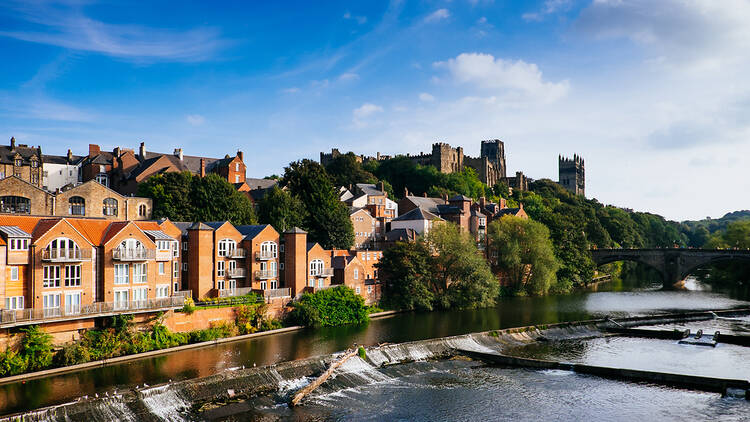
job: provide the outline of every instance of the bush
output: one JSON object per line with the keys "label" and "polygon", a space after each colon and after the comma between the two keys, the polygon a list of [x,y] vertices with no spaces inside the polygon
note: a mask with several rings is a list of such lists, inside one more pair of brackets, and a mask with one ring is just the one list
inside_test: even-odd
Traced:
{"label": "bush", "polygon": [[336,326],[350,324],[359,324],[369,321],[367,310],[363,298],[355,293],[353,289],[345,286],[340,286],[320,291],[313,294],[305,293],[299,301],[292,304],[293,309],[289,315],[290,321],[295,324],[307,326]]}
{"label": "bush", "polygon": [[55,366],[61,367],[89,362],[91,359],[91,354],[89,348],[82,344],[82,342],[75,342],[65,346],[55,354],[53,361]]}
{"label": "bush", "polygon": [[361,359],[365,360],[366,358],[366,351],[363,346],[359,346],[358,350],[358,354]]}
{"label": "bush", "polygon": [[235,308],[236,318],[236,324],[241,334],[247,334],[255,332],[262,329],[262,325],[267,307],[265,303],[264,304],[254,305],[240,305]]}
{"label": "bush", "polygon": [[215,340],[220,338],[224,338],[232,336],[235,334],[235,327],[231,324],[225,323],[221,323],[204,330],[198,330],[188,333],[189,343],[196,343]]}
{"label": "bush", "polygon": [[37,326],[34,325],[21,330],[25,333],[20,342],[20,355],[26,362],[26,370],[30,371],[41,370],[51,365],[53,357],[52,337]]}
{"label": "bush", "polygon": [[182,309],[183,312],[189,315],[191,315],[196,309],[194,301],[191,297],[187,297],[184,301],[184,305]]}
{"label": "bush", "polygon": [[0,376],[8,376],[15,375],[26,372],[27,368],[27,363],[25,359],[17,353],[7,348],[6,351],[0,354]]}

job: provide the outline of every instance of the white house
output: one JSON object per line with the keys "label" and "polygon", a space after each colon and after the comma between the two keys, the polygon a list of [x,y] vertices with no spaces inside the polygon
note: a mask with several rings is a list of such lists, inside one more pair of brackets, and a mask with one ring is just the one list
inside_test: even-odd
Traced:
{"label": "white house", "polygon": [[80,182],[80,167],[82,162],[85,157],[73,155],[69,149],[66,156],[46,155],[42,156],[42,165],[43,169],[42,184],[44,188],[50,191],[54,191],[70,184],[75,184]]}
{"label": "white house", "polygon": [[391,221],[391,230],[402,229],[413,229],[417,234],[426,235],[433,226],[435,222],[441,222],[446,221],[431,212],[416,207],[415,209],[404,214],[396,218]]}

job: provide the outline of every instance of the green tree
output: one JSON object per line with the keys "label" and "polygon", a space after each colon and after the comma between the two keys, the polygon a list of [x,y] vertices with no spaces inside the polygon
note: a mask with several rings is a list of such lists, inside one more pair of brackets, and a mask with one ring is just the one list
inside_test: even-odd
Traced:
{"label": "green tree", "polygon": [[363,168],[359,158],[354,153],[351,152],[341,155],[335,158],[326,166],[326,170],[333,182],[335,186],[343,186],[347,187],[358,183],[377,183],[377,179],[374,175]]}
{"label": "green tree", "polygon": [[363,298],[355,293],[353,289],[345,286],[339,286],[312,293],[305,293],[300,300],[292,303],[292,310],[288,317],[292,324],[308,326],[335,326],[351,324],[359,324],[369,321],[368,311]]}
{"label": "green tree", "polygon": [[338,194],[324,168],[317,162],[307,159],[291,163],[286,169],[281,184],[287,188],[292,195],[300,199],[305,205],[308,210],[304,227],[308,231],[310,239],[319,243],[326,249],[334,248],[347,249],[354,244],[354,233],[348,209],[338,198]]}
{"label": "green tree", "polygon": [[21,330],[24,334],[20,342],[20,349],[19,354],[26,363],[26,371],[32,371],[41,370],[47,368],[52,362],[53,357],[52,336],[44,332],[39,326],[33,325],[29,327]]}
{"label": "green tree", "polygon": [[153,209],[152,213],[154,218],[168,218],[174,221],[193,221],[194,211],[194,205],[190,200],[191,187],[193,178],[192,173],[187,172],[174,172],[154,175],[149,178],[138,186],[138,196],[147,197],[153,199]]}
{"label": "green tree", "polygon": [[510,288],[518,292],[534,295],[541,295],[547,293],[556,286],[556,274],[559,264],[554,254],[553,247],[547,227],[538,222],[513,216],[505,216],[489,224],[488,231],[490,253],[496,260],[497,269],[509,280]]}
{"label": "green tree", "polygon": [[384,290],[382,300],[382,305],[387,308],[394,309],[429,311],[433,309],[434,294],[430,288],[430,280],[433,275],[430,252],[425,243],[421,241],[415,242],[398,242],[392,247],[385,250],[382,257],[377,266],[380,279],[384,281]]}
{"label": "green tree", "polygon": [[307,212],[306,208],[300,199],[279,188],[278,186],[274,186],[258,203],[258,212],[259,220],[264,223],[271,224],[280,234],[296,226],[303,227],[307,218]]}
{"label": "green tree", "polygon": [[475,241],[470,234],[463,231],[456,225],[449,223],[434,226],[425,238],[428,250],[435,251],[432,260],[433,275],[429,278],[437,307],[446,308],[468,308],[485,307],[494,305],[499,289],[498,281],[492,274],[487,262],[479,251]]}

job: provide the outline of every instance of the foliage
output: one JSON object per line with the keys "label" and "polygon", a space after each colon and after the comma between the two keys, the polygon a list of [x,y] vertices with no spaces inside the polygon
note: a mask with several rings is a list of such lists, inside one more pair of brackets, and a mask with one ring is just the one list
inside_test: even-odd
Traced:
{"label": "foliage", "polygon": [[354,233],[347,206],[338,200],[338,195],[326,171],[319,163],[307,159],[290,163],[280,183],[287,188],[292,195],[298,198],[304,203],[308,210],[303,228],[307,230],[311,241],[319,242],[323,248],[328,249],[334,248],[347,249],[354,244]]}
{"label": "foliage", "polygon": [[378,267],[380,276],[385,282],[382,302],[384,306],[396,309],[419,310],[431,310],[436,307],[441,308],[469,308],[490,306],[494,303],[499,291],[497,281],[492,274],[486,261],[479,252],[473,239],[466,233],[462,233],[457,226],[446,223],[434,227],[426,237],[412,243],[399,243],[385,251]]}
{"label": "foliage", "polygon": [[335,186],[345,186],[354,185],[358,183],[377,183],[377,178],[371,173],[363,168],[361,162],[353,152],[341,155],[333,159],[325,168]]}
{"label": "foliage", "polygon": [[559,265],[553,251],[553,247],[547,227],[540,223],[535,221],[508,215],[492,222],[488,227],[489,249],[492,260],[496,262],[496,268],[508,281],[507,286],[513,291],[527,294],[540,295],[548,293],[551,289],[555,290],[557,280],[556,273]]}
{"label": "foliage", "polygon": [[294,324],[308,326],[335,326],[351,324],[359,324],[369,321],[367,310],[363,298],[355,293],[353,289],[345,286],[339,286],[312,293],[305,293],[299,301],[292,303],[292,310],[289,315],[290,321]]}
{"label": "foliage", "polygon": [[18,353],[10,349],[6,349],[4,353],[0,353],[0,376],[10,376],[20,374],[26,372],[27,368],[27,361]]}
{"label": "foliage", "polygon": [[416,242],[398,242],[392,247],[383,252],[383,256],[377,265],[380,278],[385,281],[383,285],[382,305],[387,308],[394,309],[429,311],[433,309],[434,294],[429,287],[429,279],[432,275],[431,259],[429,250],[423,241]]}
{"label": "foliage", "polygon": [[196,309],[196,307],[194,301],[191,297],[186,297],[184,301],[184,306],[183,304],[182,312],[183,312],[189,315],[193,313]]}
{"label": "foliage", "polygon": [[265,315],[267,308],[267,304],[264,303],[252,306],[242,305],[235,307],[236,319],[236,324],[241,334],[246,334],[253,333],[262,329],[262,325],[265,319]]}
{"label": "foliage", "polygon": [[361,359],[365,360],[366,358],[366,351],[364,347],[363,346],[359,346],[358,349],[358,355]]}
{"label": "foliage", "polygon": [[52,362],[53,357],[52,336],[44,332],[39,326],[33,325],[29,327],[21,330],[24,334],[20,342],[20,349],[19,354],[26,362],[26,370],[31,371],[40,370],[49,366]]}
{"label": "foliage", "polygon": [[286,191],[274,186],[258,203],[258,213],[260,221],[272,225],[280,234],[295,227],[300,227],[304,226],[307,219],[307,209],[302,201],[297,197],[293,196]]}
{"label": "foliage", "polygon": [[153,199],[153,218],[168,218],[174,221],[230,221],[234,224],[257,224],[253,204],[246,195],[237,191],[234,186],[217,174],[211,173],[203,177],[186,172],[180,173],[171,172],[152,176],[138,186],[138,195]]}

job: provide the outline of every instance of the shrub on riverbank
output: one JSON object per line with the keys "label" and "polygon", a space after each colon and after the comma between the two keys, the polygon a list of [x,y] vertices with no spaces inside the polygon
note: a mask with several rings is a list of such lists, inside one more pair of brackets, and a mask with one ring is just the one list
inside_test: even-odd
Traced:
{"label": "shrub on riverbank", "polygon": [[56,350],[53,346],[51,336],[43,331],[36,325],[22,330],[22,336],[16,350],[9,348],[0,354],[0,377],[13,375],[56,367],[60,367],[140,353],[235,336],[235,335],[281,328],[280,321],[264,318],[265,304],[252,306],[244,304],[238,308],[235,322],[224,322],[207,329],[181,333],[172,332],[157,319],[147,330],[137,331],[132,323],[132,315],[121,315],[112,317],[106,328],[85,331],[79,340],[68,344]]}
{"label": "shrub on riverbank", "polygon": [[362,297],[356,294],[354,290],[344,285],[312,293],[305,293],[300,300],[292,304],[293,308],[288,317],[291,323],[310,327],[325,326],[335,326],[351,324],[360,324],[369,320],[368,309],[365,305]]}

